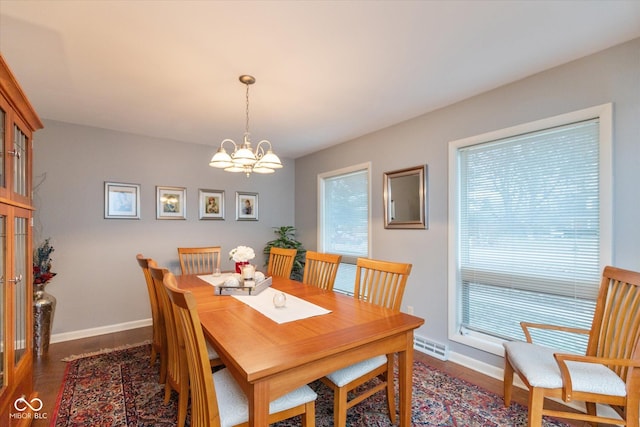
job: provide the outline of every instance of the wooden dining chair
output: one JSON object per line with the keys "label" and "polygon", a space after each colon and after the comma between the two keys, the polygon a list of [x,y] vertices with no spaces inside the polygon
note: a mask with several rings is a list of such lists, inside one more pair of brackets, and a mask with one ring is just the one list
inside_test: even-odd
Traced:
{"label": "wooden dining chair", "polygon": [[[387,406],[391,423],[395,425],[396,415],[394,380],[394,372],[395,354],[388,354],[374,357],[333,372],[320,380],[334,390],[334,426],[345,427],[347,410],[356,405],[380,390],[386,389]],[[358,258],[356,264],[356,276],[354,290],[354,298],[397,311],[401,309],[401,304],[407,280],[412,268],[411,264],[375,260],[364,258]],[[362,387],[376,377],[380,380],[370,388]]]}
{"label": "wooden dining chair", "polygon": [[297,253],[297,249],[288,249],[286,248],[270,247],[267,271],[267,276],[281,277],[289,279],[293,268],[293,264]]}
{"label": "wooden dining chair", "polygon": [[[640,273],[607,266],[604,270],[591,328],[587,330],[569,327],[521,322],[526,341],[505,342],[504,397],[505,407],[510,405],[514,372],[520,377],[529,390],[528,427],[542,426],[543,415],[585,421],[595,425],[599,423],[639,427],[640,412]],[[585,334],[589,336],[585,355],[567,354],[533,343],[530,329],[556,330],[562,333]],[[587,414],[545,409],[544,398],[556,398],[566,401],[580,401],[586,404]],[[622,420],[597,414],[596,404],[607,405],[616,411]]]}
{"label": "wooden dining chair", "polygon": [[[164,279],[165,287],[173,304],[179,330],[185,345],[182,351],[187,362],[191,389],[191,427],[205,427],[214,426],[227,427],[247,425],[249,416],[248,401],[244,392],[226,368],[219,370],[212,374],[207,358],[205,339],[197,310],[196,301],[191,292],[177,289],[174,274],[167,272]],[[317,395],[311,388],[305,385],[271,402],[270,407],[269,424],[277,422],[298,415],[302,415],[302,425],[306,427],[315,427],[315,402]]]}
{"label": "wooden dining chair", "polygon": [[302,283],[312,285],[327,290],[333,290],[335,279],[342,256],[340,255],[325,253],[321,253],[313,251],[307,251],[303,276]]}
{"label": "wooden dining chair", "polygon": [[212,274],[216,269],[220,270],[221,254],[221,246],[214,246],[210,247],[177,247],[182,274]]}
{"label": "wooden dining chair", "polygon": [[149,269],[149,263],[154,261],[150,258],[146,258],[141,254],[137,254],[136,259],[143,272],[145,279],[150,304],[152,319],[152,341],[150,361],[151,365],[155,364],[157,359],[160,358],[160,375],[159,382],[164,383],[165,379],[164,374],[166,371],[165,362],[166,364],[165,348],[163,328],[163,322],[160,311],[159,305],[152,278]]}
{"label": "wooden dining chair", "polygon": [[[184,345],[181,341],[181,337],[178,334],[173,307],[165,289],[164,278],[168,271],[167,269],[161,268],[153,263],[149,268],[153,281],[164,323],[166,335],[167,361],[166,366],[165,396],[164,399],[165,405],[169,402],[172,389],[178,393],[178,426],[183,427],[185,424],[189,395],[189,388],[188,369],[185,358],[180,356],[180,348]],[[207,341],[207,350],[210,366],[221,366],[222,362],[215,350]]]}

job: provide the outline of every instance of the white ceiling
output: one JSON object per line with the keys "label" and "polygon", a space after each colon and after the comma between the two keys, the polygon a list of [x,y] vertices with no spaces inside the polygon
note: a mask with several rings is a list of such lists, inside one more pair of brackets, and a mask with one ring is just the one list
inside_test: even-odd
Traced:
{"label": "white ceiling", "polygon": [[251,140],[269,139],[280,156],[294,158],[366,134],[640,36],[640,1],[170,1],[63,1],[0,0],[0,50],[41,118],[74,123],[187,142],[217,146],[224,137],[240,141],[244,132],[245,87],[237,80],[240,74],[253,74],[258,81],[250,89]]}

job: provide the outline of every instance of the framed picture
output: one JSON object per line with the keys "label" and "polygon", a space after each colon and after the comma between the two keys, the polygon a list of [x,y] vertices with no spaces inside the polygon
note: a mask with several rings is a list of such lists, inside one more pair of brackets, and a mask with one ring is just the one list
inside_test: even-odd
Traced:
{"label": "framed picture", "polygon": [[186,188],[182,187],[165,187],[157,186],[157,219],[186,219]]}
{"label": "framed picture", "polygon": [[236,220],[258,221],[258,193],[236,192]]}
{"label": "framed picture", "polygon": [[224,220],[224,191],[220,190],[199,189],[199,218],[202,219]]}
{"label": "framed picture", "polygon": [[140,184],[133,184],[109,182],[104,182],[104,193],[105,200],[104,207],[104,215],[105,219],[140,219]]}

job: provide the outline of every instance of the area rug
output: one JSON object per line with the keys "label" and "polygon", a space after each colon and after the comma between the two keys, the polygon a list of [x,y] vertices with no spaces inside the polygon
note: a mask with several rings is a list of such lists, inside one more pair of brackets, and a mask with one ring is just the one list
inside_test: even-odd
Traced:
{"label": "area rug", "polygon": [[[164,404],[164,388],[158,381],[158,365],[149,366],[150,345],[144,345],[70,358],[56,404],[51,427],[100,426],[172,426],[176,425],[177,397],[175,392],[168,404]],[[504,408],[502,397],[465,381],[448,375],[417,360],[414,365],[413,383],[412,426],[471,427],[510,426],[526,426],[527,407],[514,403],[508,408]],[[380,392],[348,411],[347,426],[357,427],[391,426],[386,410],[384,392]],[[318,394],[316,405],[316,426],[321,427],[333,426],[332,391],[319,381],[310,385]],[[276,427],[301,426],[299,417],[275,424]],[[544,427],[569,427],[566,423],[545,419]]]}

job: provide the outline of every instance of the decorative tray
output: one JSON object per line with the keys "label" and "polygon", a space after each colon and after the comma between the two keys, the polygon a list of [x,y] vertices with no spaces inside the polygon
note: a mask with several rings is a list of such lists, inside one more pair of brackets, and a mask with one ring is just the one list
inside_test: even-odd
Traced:
{"label": "decorative tray", "polygon": [[269,277],[252,286],[227,286],[221,285],[215,286],[215,291],[214,291],[216,295],[257,295],[267,288],[272,285],[272,279],[273,278]]}

